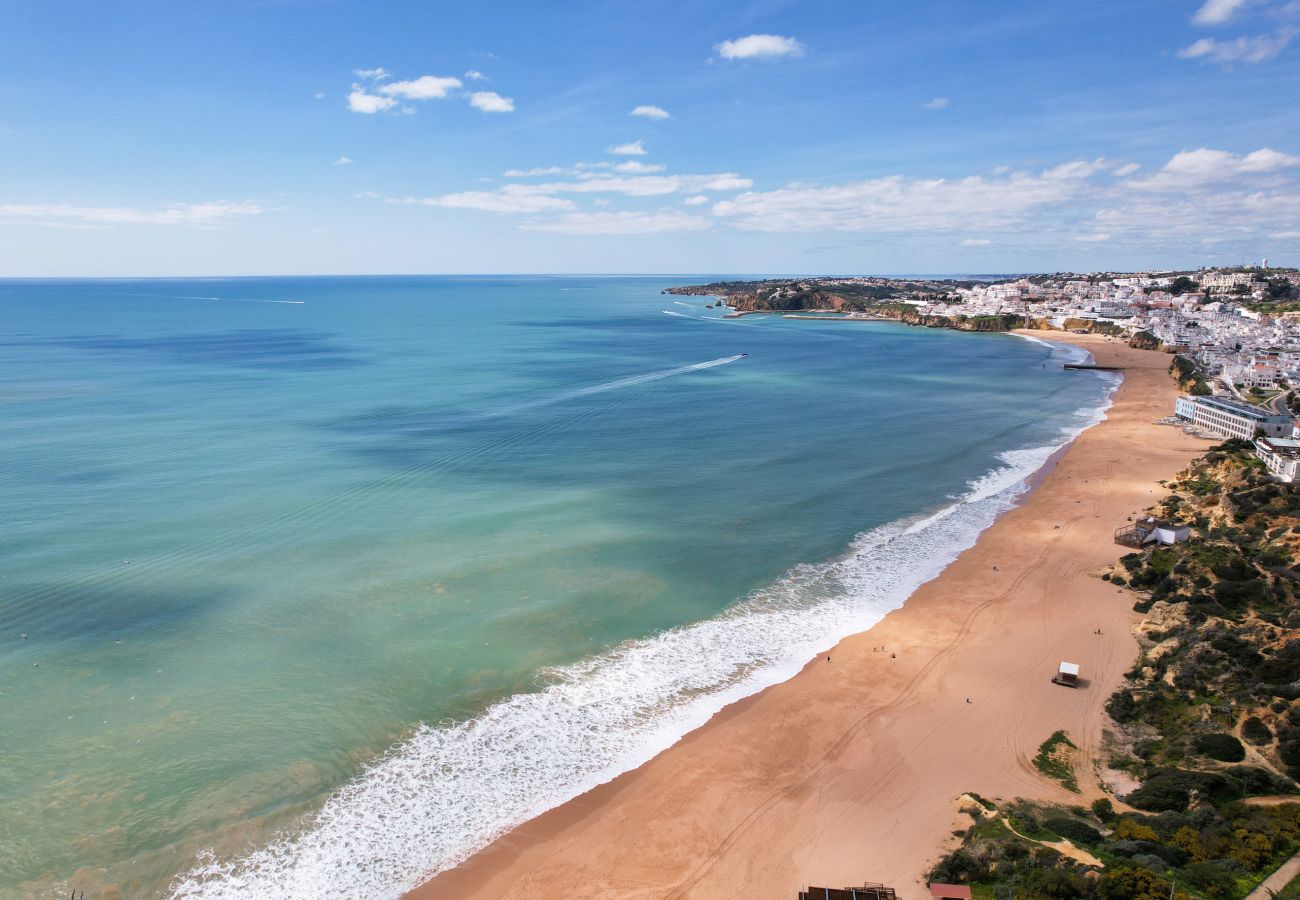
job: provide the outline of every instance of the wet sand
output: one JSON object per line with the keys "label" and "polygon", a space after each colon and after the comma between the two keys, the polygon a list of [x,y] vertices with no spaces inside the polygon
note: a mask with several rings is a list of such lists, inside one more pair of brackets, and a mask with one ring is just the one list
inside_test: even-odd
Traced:
{"label": "wet sand", "polygon": [[[925,870],[952,844],[961,820],[954,801],[962,793],[1076,802],[1102,795],[1091,766],[1101,739],[1105,702],[1137,655],[1131,597],[1096,576],[1127,550],[1113,543],[1113,532],[1162,493],[1159,485],[1212,443],[1153,422],[1171,414],[1178,389],[1167,373],[1169,355],[1137,350],[1098,336],[1051,333],[1050,339],[1085,346],[1101,365],[1122,365],[1125,376],[1106,420],[1082,434],[1041,478],[1024,503],[998,520],[971,549],[872,629],[831,647],[794,678],[732,706],[650,762],[513,830],[463,864],[410,893],[412,898],[745,897],[789,900],[808,883],[838,887],[874,880],[895,886],[904,900],[928,896],[921,883]],[[1083,798],[1040,776],[1031,763],[1038,745],[1060,728],[1081,748],[1077,774]],[[1084,685],[1076,691],[1050,683],[1060,660],[1081,663]]]}

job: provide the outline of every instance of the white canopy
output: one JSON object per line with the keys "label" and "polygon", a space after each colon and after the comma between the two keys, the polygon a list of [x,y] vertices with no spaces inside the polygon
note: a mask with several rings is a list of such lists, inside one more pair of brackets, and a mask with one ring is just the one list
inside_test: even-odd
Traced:
{"label": "white canopy", "polygon": [[1080,664],[1062,661],[1059,666],[1059,673],[1069,675],[1078,676],[1080,668]]}

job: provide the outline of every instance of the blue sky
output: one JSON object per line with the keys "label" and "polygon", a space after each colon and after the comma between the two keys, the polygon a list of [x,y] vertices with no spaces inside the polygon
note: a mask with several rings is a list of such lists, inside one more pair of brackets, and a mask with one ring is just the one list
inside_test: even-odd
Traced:
{"label": "blue sky", "polygon": [[857,2],[390,3],[311,0],[77,3],[11,0],[0,6],[0,275],[564,272],[994,272],[1208,265],[1257,259],[1300,265],[1300,2],[1293,0],[1064,0]]}

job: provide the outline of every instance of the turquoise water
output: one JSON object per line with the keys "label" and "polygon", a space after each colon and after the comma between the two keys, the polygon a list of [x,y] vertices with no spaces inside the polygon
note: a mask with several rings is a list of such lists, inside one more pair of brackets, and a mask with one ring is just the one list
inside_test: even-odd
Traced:
{"label": "turquoise water", "polygon": [[0,894],[43,896],[114,886],[125,896],[393,896],[425,874],[460,860],[498,832],[644,760],[731,700],[786,677],[836,637],[868,626],[967,545],[1022,489],[1022,479],[1105,404],[1109,381],[1058,367],[1067,351],[1008,336],[760,317],[723,321],[704,299],[661,296],[666,278],[283,278],[0,282],[3,535],[0,552]]}

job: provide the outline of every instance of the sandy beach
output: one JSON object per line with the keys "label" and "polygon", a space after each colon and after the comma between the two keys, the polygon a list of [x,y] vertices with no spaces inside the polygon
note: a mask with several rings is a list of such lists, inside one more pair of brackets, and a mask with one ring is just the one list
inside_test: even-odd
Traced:
{"label": "sandy beach", "polygon": [[[1126,550],[1112,542],[1113,531],[1158,496],[1159,485],[1210,444],[1153,422],[1170,414],[1177,393],[1166,354],[1136,350],[1099,336],[1051,334],[1051,339],[1078,344],[1093,352],[1099,364],[1122,366],[1126,372],[1107,419],[1078,437],[1020,506],[1002,517],[966,553],[875,627],[828,649],[794,678],[732,706],[651,762],[514,830],[471,859],[407,895],[414,898],[719,897],[791,898],[808,883],[837,887],[874,880],[894,886],[906,900],[926,895],[919,880],[962,825],[954,800],[963,792],[1077,802],[1080,798],[1040,775],[1030,762],[1039,744],[1060,728],[1083,750],[1077,772],[1084,800],[1102,795],[1089,760],[1100,744],[1105,702],[1137,655],[1131,596],[1096,577]],[[1081,663],[1085,686],[1074,691],[1049,682],[1060,659]]]}

